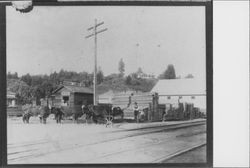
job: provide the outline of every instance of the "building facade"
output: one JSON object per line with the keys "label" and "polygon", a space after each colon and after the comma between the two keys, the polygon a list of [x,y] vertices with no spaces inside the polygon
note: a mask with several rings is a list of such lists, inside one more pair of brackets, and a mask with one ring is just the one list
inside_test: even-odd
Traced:
{"label": "building facade", "polygon": [[194,105],[194,107],[195,107],[199,108],[202,112],[206,112],[206,81],[193,78],[189,78],[191,79],[169,79],[159,80],[156,85],[155,85],[151,91],[151,92],[155,92],[158,93],[159,97],[159,104],[163,104],[167,105],[170,104],[177,107],[178,103],[190,103]]}
{"label": "building facade", "polygon": [[16,107],[16,98],[15,93],[8,90],[7,93],[7,103],[6,101],[7,107]]}
{"label": "building facade", "polygon": [[93,104],[93,90],[89,88],[80,86],[68,85],[62,85],[52,93],[51,98],[51,105],[57,107],[62,107],[71,109],[74,112],[81,110],[82,105],[86,105]]}

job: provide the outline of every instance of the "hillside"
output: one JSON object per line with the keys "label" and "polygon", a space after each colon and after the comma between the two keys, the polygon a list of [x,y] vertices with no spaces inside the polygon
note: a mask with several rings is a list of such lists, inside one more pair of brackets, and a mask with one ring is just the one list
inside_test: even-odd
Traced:
{"label": "hillside", "polygon": [[110,90],[117,91],[125,91],[132,90],[146,92],[152,91],[151,90],[157,82],[157,79],[132,79],[131,83],[130,84],[126,83],[126,79],[124,78],[116,78],[118,79],[109,80],[105,81],[97,86],[97,90],[98,94],[101,94],[106,92]]}
{"label": "hillside", "polygon": [[[126,84],[126,82],[125,78],[115,78],[117,79],[107,80],[103,81],[101,84],[97,85],[97,90],[98,94],[101,94],[110,90],[118,91],[135,90],[145,92],[149,92],[157,82],[157,79],[137,79],[137,81],[131,84]],[[22,90],[29,90],[30,88],[30,86],[28,85],[23,81],[19,79],[7,79],[7,89],[11,91],[17,93],[15,94],[21,93]]]}
{"label": "hillside", "polygon": [[[84,73],[80,73],[64,71],[60,71],[59,73],[54,73],[49,75],[32,75],[26,74],[19,78],[15,76],[15,78],[8,73],[7,80],[7,89],[15,93],[16,93],[18,104],[24,104],[29,103],[33,100],[39,101],[42,98],[44,98],[52,93],[62,82],[67,81],[73,81],[77,83],[81,83],[87,87],[93,88],[93,74]],[[97,93],[100,94],[104,93],[110,90],[117,92],[124,91],[129,91],[133,90],[134,91],[149,92],[157,82],[157,79],[154,78],[148,79],[139,78],[135,73],[129,76],[122,76],[118,74],[112,74],[107,76],[101,75],[97,76]]]}

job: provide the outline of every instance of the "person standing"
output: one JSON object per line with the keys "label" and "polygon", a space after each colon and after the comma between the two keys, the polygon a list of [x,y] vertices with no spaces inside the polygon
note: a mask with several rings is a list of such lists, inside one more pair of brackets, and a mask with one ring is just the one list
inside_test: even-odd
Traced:
{"label": "person standing", "polygon": [[134,109],[134,119],[137,123],[138,121],[139,107],[136,101],[134,104],[133,111]]}

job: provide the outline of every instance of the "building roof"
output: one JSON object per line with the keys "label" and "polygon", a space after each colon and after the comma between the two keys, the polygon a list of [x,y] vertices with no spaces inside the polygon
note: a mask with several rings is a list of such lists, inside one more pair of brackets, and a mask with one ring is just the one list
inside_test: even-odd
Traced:
{"label": "building roof", "polygon": [[57,88],[54,92],[53,90],[53,94],[64,88],[71,92],[76,93],[84,93],[93,94],[93,89],[81,86],[77,86],[71,85],[72,86],[65,85],[60,86],[58,89]]}
{"label": "building roof", "polygon": [[156,92],[160,95],[167,95],[171,96],[178,95],[176,96],[191,95],[206,95],[206,84],[205,80],[201,80],[193,78],[187,78],[189,79],[184,78],[186,79],[169,79],[159,80],[156,85],[155,85],[151,91],[152,92]]}
{"label": "building roof", "polygon": [[99,98],[102,97],[113,97],[114,95],[114,91],[113,90],[109,90],[109,91],[102,94],[99,94]]}

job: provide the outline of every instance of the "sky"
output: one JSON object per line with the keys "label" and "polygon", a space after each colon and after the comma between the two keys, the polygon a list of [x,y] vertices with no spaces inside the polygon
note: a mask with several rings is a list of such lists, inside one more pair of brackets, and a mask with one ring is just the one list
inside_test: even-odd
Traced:
{"label": "sky", "polygon": [[165,70],[168,64],[173,64],[177,75],[183,77],[190,73],[197,78],[205,78],[206,69],[205,26],[205,7],[199,6],[182,7],[180,6],[111,6],[52,6],[48,7],[40,6],[35,6],[31,12],[27,13],[20,13],[10,6],[7,9],[7,72],[18,72],[19,76],[28,73],[33,75],[40,74],[49,74],[55,71],[59,72],[61,69],[79,72],[85,71],[89,72],[93,72],[94,66],[94,38],[85,39],[91,32],[86,29],[94,25],[94,18],[100,22],[104,21],[104,24],[98,27],[98,30],[109,28],[105,32],[98,34],[97,41],[97,59],[98,67],[100,66],[105,76],[114,73],[118,73],[118,62],[122,58],[125,64],[125,74],[129,74],[136,71],[140,66],[145,73],[152,74],[157,76]]}

